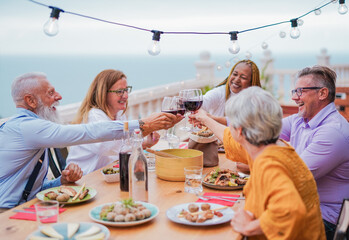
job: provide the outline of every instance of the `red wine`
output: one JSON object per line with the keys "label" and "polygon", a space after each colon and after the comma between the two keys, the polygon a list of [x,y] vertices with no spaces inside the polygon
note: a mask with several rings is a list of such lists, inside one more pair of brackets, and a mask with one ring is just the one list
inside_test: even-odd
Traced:
{"label": "red wine", "polygon": [[184,109],[180,109],[179,108],[178,113],[183,116],[184,115],[186,110]]}
{"label": "red wine", "polygon": [[199,109],[200,109],[200,108],[202,105],[203,101],[186,101],[184,102],[185,108],[189,111],[195,111]]}
{"label": "red wine", "polygon": [[175,115],[179,112],[176,110],[164,110],[161,112],[170,113]]}
{"label": "red wine", "polygon": [[130,153],[121,153],[120,151],[119,155],[119,159],[120,177],[120,190],[123,191],[128,192],[129,190],[129,161]]}

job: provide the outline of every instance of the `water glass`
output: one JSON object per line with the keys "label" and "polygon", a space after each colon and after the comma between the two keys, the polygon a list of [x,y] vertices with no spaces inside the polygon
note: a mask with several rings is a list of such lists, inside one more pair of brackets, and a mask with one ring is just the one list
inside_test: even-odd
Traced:
{"label": "water glass", "polygon": [[189,193],[193,193],[197,194],[203,191],[202,184],[202,172],[203,168],[201,167],[196,166],[192,166],[190,167],[186,167],[184,168],[185,182],[185,192]]}
{"label": "water glass", "polygon": [[169,144],[169,149],[178,149],[180,144],[180,138],[178,136],[171,134],[167,136],[168,146]]}
{"label": "water glass", "polygon": [[57,201],[40,201],[33,206],[35,206],[37,221],[39,227],[41,227],[46,224],[49,224],[58,222],[59,208],[59,202]]}
{"label": "water glass", "polygon": [[155,155],[151,153],[147,153],[149,152],[145,153],[145,155],[147,159],[148,172],[149,171],[155,171]]}

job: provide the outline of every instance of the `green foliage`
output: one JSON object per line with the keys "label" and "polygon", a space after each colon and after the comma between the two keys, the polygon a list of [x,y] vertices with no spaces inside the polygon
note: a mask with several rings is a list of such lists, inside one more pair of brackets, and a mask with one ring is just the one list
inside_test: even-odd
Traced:
{"label": "green foliage", "polygon": [[212,89],[213,89],[213,87],[208,85],[204,86],[202,89],[201,87],[202,93],[203,95]]}

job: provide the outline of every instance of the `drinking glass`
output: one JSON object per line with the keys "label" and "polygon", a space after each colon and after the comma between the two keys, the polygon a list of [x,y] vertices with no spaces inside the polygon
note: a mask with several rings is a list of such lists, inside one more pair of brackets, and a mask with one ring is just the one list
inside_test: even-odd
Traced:
{"label": "drinking glass", "polygon": [[[163,112],[170,113],[176,115],[177,115],[178,111],[178,109],[177,102],[175,97],[164,97],[163,102],[162,100],[162,104],[161,111]],[[167,140],[171,137],[167,130],[166,131],[164,139]]]}
{"label": "drinking glass", "polygon": [[184,103],[185,98],[187,90],[181,90],[179,93],[178,100],[178,104],[179,108],[178,113],[185,116],[184,125],[184,126],[179,129],[185,131],[189,132],[191,129],[191,128],[187,126],[188,118],[188,113],[185,108]]}
{"label": "drinking glass", "polygon": [[[189,111],[192,113],[193,113],[201,108],[203,101],[203,97],[201,89],[189,89],[184,92],[183,100],[184,98],[184,105],[187,111]],[[194,132],[198,131],[197,127],[196,129],[192,124],[191,131]]]}
{"label": "drinking glass", "polygon": [[59,202],[57,201],[40,201],[34,205],[35,207],[37,219],[37,221],[39,228],[46,224],[49,224],[58,222],[59,206]]}
{"label": "drinking glass", "polygon": [[202,184],[202,172],[203,168],[202,167],[194,166],[189,166],[191,167],[186,167],[184,168],[185,182],[185,192],[189,193],[193,193],[197,194],[203,191]]}

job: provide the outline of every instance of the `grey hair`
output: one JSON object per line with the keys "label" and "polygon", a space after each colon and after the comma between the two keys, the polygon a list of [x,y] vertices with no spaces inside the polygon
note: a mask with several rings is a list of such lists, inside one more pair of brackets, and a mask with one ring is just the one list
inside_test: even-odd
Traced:
{"label": "grey hair", "polygon": [[25,95],[28,94],[33,94],[38,87],[40,86],[39,79],[40,78],[46,78],[46,74],[38,72],[30,72],[32,73],[27,73],[20,76],[15,79],[12,84],[11,89],[11,94],[14,102],[17,103],[23,101]]}
{"label": "grey hair", "polygon": [[337,76],[336,72],[328,67],[324,66],[316,65],[312,67],[307,67],[299,71],[297,75],[298,78],[309,75],[311,75],[315,78],[313,78],[313,82],[316,86],[321,87],[326,87],[329,91],[328,99],[330,102],[334,102],[336,93],[336,80]]}
{"label": "grey hair", "polygon": [[259,87],[250,87],[243,90],[240,93],[233,96],[227,101],[225,109],[227,118],[229,118],[231,127],[236,128],[242,127],[242,133],[249,143],[256,146],[265,145],[276,142],[279,137],[282,125],[282,110],[276,99],[268,92]]}

